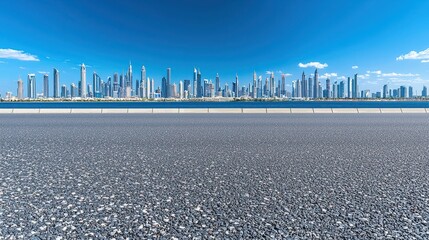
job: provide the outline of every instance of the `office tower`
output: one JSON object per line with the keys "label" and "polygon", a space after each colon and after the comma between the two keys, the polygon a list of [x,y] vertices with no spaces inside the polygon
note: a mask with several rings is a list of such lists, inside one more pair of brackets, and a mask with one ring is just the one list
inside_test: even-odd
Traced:
{"label": "office tower", "polygon": [[163,76],[161,83],[161,97],[166,98],[167,98],[167,87],[168,89],[167,83],[167,79],[164,77]]}
{"label": "office tower", "polygon": [[73,83],[71,83],[70,88],[70,97],[73,98],[78,96],[78,91],[76,85]]}
{"label": "office tower", "polygon": [[218,72],[216,75],[215,82],[215,89],[214,87],[215,91],[215,96],[220,96],[220,80]]}
{"label": "office tower", "polygon": [[127,75],[127,79],[126,86],[130,88],[130,90],[128,90],[130,94],[127,94],[128,98],[129,97],[133,94],[134,96],[133,85],[132,68],[131,61],[130,61],[128,70]]}
{"label": "office tower", "polygon": [[153,98],[152,94],[151,96],[151,91],[153,91],[152,82],[151,83],[149,76],[147,79],[146,94],[146,96],[149,100],[149,98]]}
{"label": "office tower", "polygon": [[112,97],[117,98],[119,97],[119,84],[118,73],[114,73],[113,78],[112,96]]}
{"label": "office tower", "polygon": [[230,95],[229,90],[230,92],[228,84],[226,83],[225,82],[224,91],[224,97],[230,97]]}
{"label": "office tower", "polygon": [[59,72],[55,67],[53,70],[53,80],[54,90],[53,97],[55,98],[59,98],[60,96],[60,91],[59,76]]}
{"label": "office tower", "polygon": [[407,96],[407,88],[404,86],[400,86],[399,91],[399,97],[402,98],[406,98]]}
{"label": "office tower", "polygon": [[298,79],[297,78],[296,85],[296,97],[300,97],[298,98],[302,97],[302,90],[301,81]]}
{"label": "office tower", "polygon": [[208,83],[208,79],[204,79],[203,82],[204,83],[203,86],[203,95],[204,97],[208,97],[209,95],[208,91],[209,91]]}
{"label": "office tower", "polygon": [[252,96],[253,98],[257,98],[258,97],[257,88],[257,75],[255,71],[254,70],[253,77],[253,83],[252,92]]}
{"label": "office tower", "polygon": [[143,98],[147,97],[148,99],[147,92],[146,90],[145,92],[146,85],[147,87],[146,81],[147,77],[146,79],[146,71],[145,66],[142,66],[141,71],[141,86],[143,90],[143,93],[141,90],[140,96]]}
{"label": "office tower", "polygon": [[331,85],[330,80],[328,77],[326,80],[326,98],[330,98],[331,96]]}
{"label": "office tower", "polygon": [[82,98],[86,98],[87,94],[86,85],[86,68],[84,64],[82,62],[81,69],[81,84],[80,89],[81,95],[80,95]]}
{"label": "office tower", "polygon": [[308,78],[308,96],[309,98],[313,98],[314,96],[314,92],[313,94],[314,88],[313,84],[313,80],[310,76],[310,78]]}
{"label": "office tower", "polygon": [[104,94],[109,97],[112,97],[113,96],[112,85],[112,79],[110,75],[107,79],[106,87],[105,92]]}
{"label": "office tower", "polygon": [[268,76],[265,80],[265,83],[263,89],[263,93],[264,97],[269,97],[269,80]]}
{"label": "office tower", "polygon": [[19,99],[23,99],[24,94],[23,90],[24,92],[23,87],[23,82],[19,77],[17,84],[18,82],[17,93],[17,98]]}
{"label": "office tower", "polygon": [[189,98],[189,94],[191,91],[191,81],[189,80],[184,80],[184,91],[187,91],[188,92],[188,96]]}
{"label": "office tower", "polygon": [[140,84],[141,86],[139,79],[136,79],[135,82],[135,87],[134,92],[136,97],[139,97],[140,95]]}
{"label": "office tower", "polygon": [[184,93],[184,86],[182,81],[179,81],[179,98],[182,99],[183,99]]}
{"label": "office tower", "polygon": [[282,96],[286,96],[286,84],[285,80],[286,82],[285,76],[286,78],[285,74],[282,74],[281,90],[281,94]]}
{"label": "office tower", "polygon": [[166,95],[167,99],[169,97],[173,97],[172,94],[173,93],[170,93],[171,86],[170,88],[171,82],[171,68],[167,68],[167,73],[166,84],[167,88],[166,88],[167,90]]}
{"label": "office tower", "polygon": [[382,97],[384,98],[388,98],[389,97],[388,86],[386,83],[383,87],[383,93]]}
{"label": "office tower", "polygon": [[155,89],[155,85],[154,80],[152,77],[150,88],[150,94],[151,98],[155,98],[154,93]]}
{"label": "office tower", "polygon": [[170,97],[175,98],[177,97],[177,86],[174,82],[171,86],[170,84],[170,92],[169,90]]}
{"label": "office tower", "polygon": [[193,77],[193,92],[192,94],[194,98],[198,96],[197,91],[198,93],[197,78],[197,72],[196,68],[194,68]]}
{"label": "office tower", "polygon": [[262,97],[262,93],[263,89],[262,84],[262,76],[259,76],[258,79],[258,96],[257,96],[258,98]]}
{"label": "office tower", "polygon": [[66,85],[62,85],[61,89],[61,93],[60,97],[62,98],[66,98],[67,96],[67,89]]}
{"label": "office tower", "polygon": [[425,86],[423,86],[422,93],[422,97],[427,97],[427,87]]}
{"label": "office tower", "polygon": [[413,87],[411,86],[409,86],[408,91],[408,98],[413,98],[414,94],[413,96]]}
{"label": "office tower", "polygon": [[345,97],[344,94],[345,86],[345,82],[343,81],[341,81],[339,85],[339,94],[338,92],[339,98],[343,98]]}
{"label": "office tower", "polygon": [[50,97],[49,96],[49,78],[47,74],[44,74],[43,92],[43,96],[46,98]]}
{"label": "office tower", "polygon": [[301,97],[306,97],[307,95],[307,86],[306,79],[304,71],[303,71],[300,84],[301,86]]}
{"label": "office tower", "polygon": [[357,74],[355,74],[353,79],[352,82],[352,98],[358,98],[358,91],[357,78]]}
{"label": "office tower", "polygon": [[[338,89],[337,85],[338,86],[336,81],[335,81],[332,87],[332,94],[332,98],[338,98]],[[331,97],[330,94],[330,85],[328,90],[328,84],[327,86],[327,97],[329,98]],[[328,78],[327,80],[327,85],[328,83]]]}
{"label": "office tower", "polygon": [[275,97],[275,83],[274,72],[271,72],[270,77],[270,97]]}
{"label": "office tower", "polygon": [[318,95],[317,93],[318,97],[321,96],[322,96],[323,92],[321,83],[319,81],[318,88]]}
{"label": "office tower", "polygon": [[201,77],[201,73],[199,69],[198,68],[197,77],[197,97],[200,98],[203,96],[203,89]]}
{"label": "office tower", "polygon": [[292,90],[291,88],[292,93],[292,97],[296,97],[296,82],[294,81],[292,81]]}
{"label": "office tower", "polygon": [[352,98],[352,84],[351,79],[352,78],[348,77],[347,82],[347,96],[348,98]]}
{"label": "office tower", "polygon": [[36,81],[35,74],[28,74],[28,84],[27,89],[28,89],[27,93],[27,97],[31,99],[37,98],[36,97]]}
{"label": "office tower", "polygon": [[314,86],[313,93],[313,98],[317,98],[322,96],[319,93],[319,82],[318,77],[319,77],[318,73],[318,69],[316,68],[314,75],[314,79],[313,88]]}
{"label": "office tower", "polygon": [[240,97],[239,92],[239,85],[238,74],[236,74],[235,83],[235,93],[234,91],[235,97]]}

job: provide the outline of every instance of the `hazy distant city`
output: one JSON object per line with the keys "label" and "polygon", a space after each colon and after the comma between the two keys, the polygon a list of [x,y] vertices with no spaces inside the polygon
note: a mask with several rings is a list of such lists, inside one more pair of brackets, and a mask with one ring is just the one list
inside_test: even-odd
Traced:
{"label": "hazy distant city", "polygon": [[[223,98],[266,99],[301,99],[305,100],[312,99],[404,99],[427,98],[427,87],[423,86],[421,90],[416,90],[411,86],[401,86],[397,88],[391,88],[386,83],[380,91],[372,92],[368,89],[359,89],[358,74],[341,81],[333,81],[329,78],[319,79],[318,68],[315,69],[314,74],[308,75],[303,71],[300,79],[291,79],[284,74],[277,76],[272,72],[264,79],[254,71],[252,81],[241,80],[237,74],[233,82],[222,84],[220,75],[216,74],[215,81],[203,78],[200,70],[194,67],[192,80],[188,79],[180,80],[177,84],[172,81],[172,68],[166,68],[166,74],[161,81],[161,86],[156,86],[153,78],[147,77],[145,65],[139,71],[139,78],[133,77],[133,69],[130,62],[127,72],[122,74],[116,73],[104,79],[95,72],[92,73],[92,81],[87,79],[87,70],[85,64],[80,65],[80,80],[77,84],[73,83],[68,86],[60,83],[60,71],[54,67],[51,79],[47,73],[41,75],[43,87],[43,92],[37,92],[36,87],[38,83],[36,74],[32,73],[27,75],[27,81],[26,86],[21,78],[17,82],[17,91],[15,96],[13,92],[7,92],[3,99],[8,100],[20,100],[43,99],[51,100],[70,99],[170,99]],[[292,86],[287,89],[287,85]]]}

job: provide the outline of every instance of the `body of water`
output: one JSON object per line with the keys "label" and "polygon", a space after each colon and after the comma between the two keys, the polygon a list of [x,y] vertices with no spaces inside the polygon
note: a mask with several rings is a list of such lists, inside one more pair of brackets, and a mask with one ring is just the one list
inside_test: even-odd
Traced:
{"label": "body of water", "polygon": [[0,108],[429,108],[429,101],[292,101],[270,102],[253,101],[243,102],[162,102],[128,102],[123,101],[119,102],[0,102]]}

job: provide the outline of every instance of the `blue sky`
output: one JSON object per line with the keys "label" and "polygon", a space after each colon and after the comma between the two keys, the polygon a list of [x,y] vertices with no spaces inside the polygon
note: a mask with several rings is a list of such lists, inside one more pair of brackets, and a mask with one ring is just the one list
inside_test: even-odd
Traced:
{"label": "blue sky", "polygon": [[346,1],[291,1],[281,0],[211,1],[168,1],[164,0],[150,1],[132,1],[108,0],[100,1],[2,0],[0,4],[0,23],[0,92],[12,91],[16,95],[16,82],[19,76],[26,82],[27,73],[37,73],[37,92],[42,91],[42,73],[47,72],[51,79],[53,67],[60,69],[60,83],[68,85],[79,82],[79,64],[84,63],[88,65],[87,82],[91,81],[91,74],[94,70],[104,79],[116,72],[126,71],[129,61],[133,63],[134,79],[139,78],[140,66],[145,65],[148,76],[155,79],[157,86],[165,73],[167,67],[171,67],[173,83],[192,78],[193,66],[200,68],[203,78],[214,79],[218,71],[223,83],[232,82],[237,72],[241,83],[249,83],[254,70],[265,78],[267,71],[274,71],[278,79],[281,73],[288,74],[287,83],[300,77],[303,70],[308,74],[314,72],[314,67],[302,68],[312,62],[322,63],[320,71],[322,83],[328,75],[332,81],[340,80],[355,73],[360,73],[360,89],[380,90],[382,85],[389,82],[392,87],[413,85],[420,92],[423,84],[429,86],[429,49],[429,34],[427,30],[429,1],[414,0],[402,1],[368,0]]}

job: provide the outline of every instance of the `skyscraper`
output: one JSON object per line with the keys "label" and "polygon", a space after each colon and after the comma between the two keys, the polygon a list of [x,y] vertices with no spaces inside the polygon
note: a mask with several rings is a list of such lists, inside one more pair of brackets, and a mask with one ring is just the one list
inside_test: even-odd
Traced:
{"label": "skyscraper", "polygon": [[146,71],[145,66],[142,66],[141,71],[141,82],[142,90],[141,88],[142,92],[141,91],[140,95],[142,98],[147,97],[147,92],[145,91],[146,85]]}
{"label": "skyscraper", "polygon": [[301,78],[301,96],[303,97],[307,97],[307,88],[306,77],[304,71],[303,72]]}
{"label": "skyscraper", "polygon": [[357,98],[358,96],[358,91],[357,78],[357,74],[355,74],[353,79],[352,82],[352,98]]}
{"label": "skyscraper", "polygon": [[255,71],[254,70],[253,77],[253,83],[252,92],[252,96],[253,98],[257,98],[257,75]]}
{"label": "skyscraper", "polygon": [[198,68],[197,77],[197,97],[200,98],[203,96],[203,88],[202,84],[201,73],[199,69]]}
{"label": "skyscraper", "polygon": [[180,81],[179,84],[179,98],[182,99],[183,99],[184,93],[184,86],[182,81]]}
{"label": "skyscraper", "polygon": [[78,95],[78,91],[76,85],[73,83],[71,83],[70,88],[70,94],[71,98],[77,97]]}
{"label": "skyscraper", "polygon": [[270,97],[275,97],[275,83],[274,72],[271,72],[270,77]]}
{"label": "skyscraper", "polygon": [[427,87],[425,86],[423,86],[422,93],[422,97],[427,97]]}
{"label": "skyscraper", "polygon": [[169,90],[167,90],[169,86],[167,85],[167,81],[165,77],[163,77],[161,83],[161,97],[166,98],[167,98],[167,91]]}
{"label": "skyscraper", "polygon": [[388,98],[389,96],[388,86],[386,83],[383,87],[383,93],[382,97],[384,98]]}
{"label": "skyscraper", "polygon": [[198,93],[197,78],[197,72],[196,68],[194,68],[193,75],[193,90],[192,94],[194,98],[197,97]]}
{"label": "skyscraper", "polygon": [[235,85],[235,97],[239,97],[239,85],[238,74],[236,74]]}
{"label": "skyscraper", "polygon": [[414,87],[410,86],[408,88],[408,98],[413,98],[414,94],[413,96],[413,88]]}
{"label": "skyscraper", "polygon": [[67,86],[66,85],[62,85],[61,90],[61,98],[66,98],[67,96]]}
{"label": "skyscraper", "polygon": [[28,84],[27,89],[28,89],[27,93],[27,97],[31,99],[37,98],[36,97],[36,79],[35,74],[28,74]]}
{"label": "skyscraper", "polygon": [[149,100],[149,98],[153,98],[153,96],[151,94],[154,89],[153,90],[152,85],[150,79],[151,78],[147,78],[147,82],[145,83],[147,83],[146,90],[146,96]]}
{"label": "skyscraper", "polygon": [[128,70],[127,75],[127,82],[126,86],[129,87],[130,87],[130,93],[128,97],[130,97],[133,93],[134,95],[133,89],[133,85],[132,68],[131,61],[130,61]]}
{"label": "skyscraper", "polygon": [[167,74],[166,83],[167,89],[166,87],[167,91],[166,94],[166,98],[173,97],[173,95],[174,94],[170,93],[171,86],[170,88],[171,82],[171,68],[167,68]]}
{"label": "skyscraper", "polygon": [[351,79],[349,76],[347,79],[347,96],[348,98],[352,98],[352,84]]}
{"label": "skyscraper", "polygon": [[318,73],[318,69],[316,67],[314,75],[313,92],[313,97],[316,98],[320,97],[319,92],[319,82],[318,77],[319,77]]}
{"label": "skyscraper", "polygon": [[[330,80],[328,77],[326,80],[326,98],[330,98],[331,96],[331,85]],[[334,98],[336,97],[334,96],[333,96]],[[335,92],[335,89],[334,90]]]}
{"label": "skyscraper", "polygon": [[24,94],[23,91],[23,80],[22,82],[21,78],[19,78],[17,84],[18,82],[17,93],[17,98],[19,99],[23,99]]}
{"label": "skyscraper", "polygon": [[43,92],[43,94],[44,98],[48,98],[49,96],[49,78],[47,74],[44,74]]}
{"label": "skyscraper", "polygon": [[59,72],[55,67],[53,70],[53,80],[54,90],[53,97],[55,98],[59,98],[60,96],[60,89],[59,76]]}
{"label": "skyscraper", "polygon": [[81,90],[80,88],[81,96],[79,97],[86,98],[87,94],[86,87],[86,68],[84,64],[82,62],[81,69]]}
{"label": "skyscraper", "polygon": [[286,96],[286,85],[285,81],[286,81],[285,79],[286,75],[284,74],[282,74],[281,90],[281,94],[282,96]]}
{"label": "skyscraper", "polygon": [[216,75],[215,82],[215,96],[220,96],[220,80],[218,72]]}

